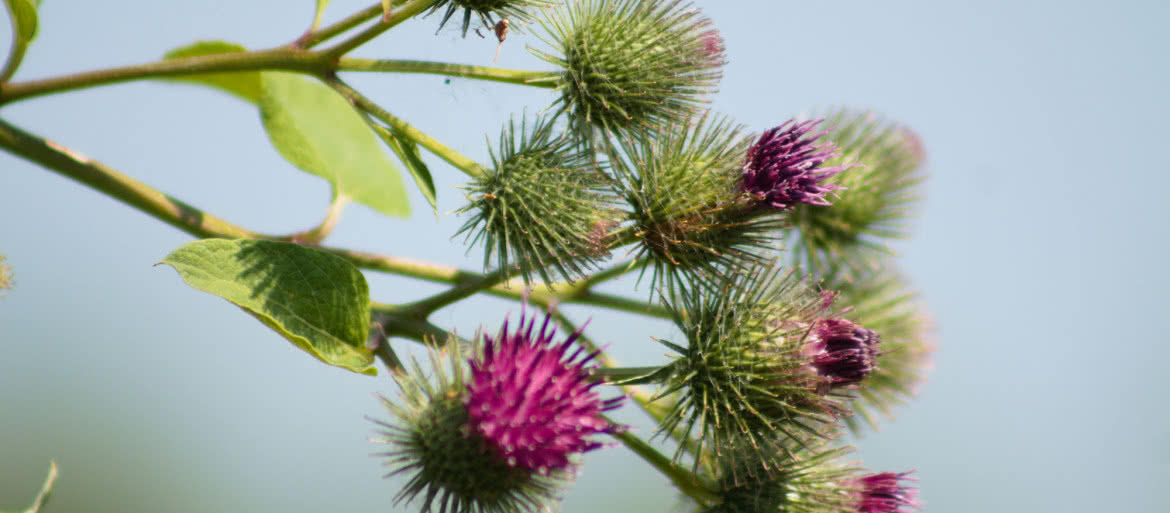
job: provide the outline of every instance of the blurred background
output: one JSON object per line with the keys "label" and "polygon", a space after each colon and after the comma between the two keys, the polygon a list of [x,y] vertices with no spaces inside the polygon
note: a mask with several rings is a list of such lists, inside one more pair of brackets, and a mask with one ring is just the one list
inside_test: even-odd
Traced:
{"label": "blurred background", "polygon": [[[1156,319],[1167,311],[1170,159],[1167,149],[1170,3],[1153,1],[1087,2],[1025,0],[970,2],[738,0],[697,2],[723,32],[730,61],[713,107],[760,131],[798,114],[839,105],[874,109],[919,131],[927,145],[930,175],[913,239],[897,246],[900,265],[924,297],[938,325],[935,367],[918,400],[857,441],[857,457],[873,470],[916,470],[927,512],[1031,511],[1163,513],[1170,510],[1170,495],[1156,488],[1170,482],[1170,410],[1160,391],[1170,338]],[[0,251],[14,270],[15,288],[0,298],[0,509],[23,509],[37,492],[51,459],[62,473],[48,511],[416,511],[416,506],[391,507],[400,482],[385,482],[364,415],[386,417],[372,394],[396,392],[392,382],[321,365],[225,301],[186,287],[171,268],[152,265],[190,237],[111,199],[7,154],[0,154]],[[313,226],[327,207],[327,183],[291,167],[270,147],[254,109],[233,97],[191,85],[140,81],[32,100],[0,108],[0,117],[27,130],[48,137],[229,221],[263,232],[286,233]],[[155,60],[167,50],[201,39],[222,39],[261,49],[298,37],[312,17],[312,0],[57,2],[43,3],[40,32],[16,78],[28,79]],[[363,75],[346,78],[391,111],[469,156],[486,162],[485,134],[493,139],[512,112],[542,110],[553,98],[544,90],[432,76]],[[361,206],[351,206],[329,243],[477,269],[482,255],[451,236],[464,220],[448,213],[463,205],[462,174],[430,158],[440,200],[438,217],[412,189],[412,219],[386,219]],[[578,483],[566,491],[566,511],[670,511],[678,499],[662,478],[622,448],[590,453]],[[496,42],[438,27],[438,15],[408,22],[356,52],[363,57],[424,59],[490,65]],[[664,350],[649,338],[673,334],[665,323],[572,307],[576,319],[593,318],[589,332],[630,366],[662,362]],[[494,329],[515,303],[479,298],[439,312],[436,322],[468,334],[482,324]],[[369,273],[374,298],[386,302],[404,301],[441,289],[433,284]],[[543,44],[531,34],[513,33],[503,46],[499,67],[548,69],[523,49]],[[371,0],[333,0],[326,22],[350,14]],[[622,418],[649,436],[651,427],[630,407]],[[633,294],[632,281],[611,288]]]}

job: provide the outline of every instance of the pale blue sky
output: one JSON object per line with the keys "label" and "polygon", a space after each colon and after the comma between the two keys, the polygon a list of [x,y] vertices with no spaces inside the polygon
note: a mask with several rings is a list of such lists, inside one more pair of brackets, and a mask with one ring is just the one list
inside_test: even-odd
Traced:
{"label": "pale blue sky", "polygon": [[[876,470],[916,469],[928,512],[1028,511],[1161,513],[1170,510],[1170,413],[1160,392],[1170,338],[1159,320],[1170,305],[1165,241],[1170,234],[1170,154],[1167,150],[1170,4],[1163,2],[984,1],[968,2],[738,0],[734,2],[698,1],[726,38],[730,63],[714,107],[759,131],[808,110],[840,105],[875,109],[918,130],[926,143],[931,175],[914,239],[899,246],[902,268],[920,289],[938,323],[939,353],[921,397],[860,443],[857,457]],[[0,509],[23,507],[39,485],[50,457],[61,465],[59,488],[48,511],[387,511],[397,484],[382,482],[363,415],[382,415],[372,394],[394,392],[389,379],[363,377],[321,366],[221,299],[187,289],[171,269],[151,266],[189,237],[104,196],[6,154],[0,154],[0,252],[8,255],[18,285],[0,303]],[[290,167],[270,148],[254,110],[238,100],[191,86],[142,82],[43,98],[0,108],[3,119],[60,142],[217,215],[262,232],[287,232],[312,226],[327,204],[325,183]],[[42,9],[42,30],[17,78],[26,79],[155,59],[167,50],[200,39],[226,39],[254,47],[274,46],[296,37],[311,17],[312,1],[88,2],[48,0]],[[514,112],[544,108],[552,98],[544,91],[437,76],[354,76],[351,82],[395,113],[475,159],[487,160],[485,141]],[[447,213],[462,206],[461,175],[432,159],[443,214],[437,221],[414,192],[412,220],[383,219],[361,207],[350,208],[330,243],[475,268],[480,257],[450,238],[463,220]],[[619,448],[592,454],[565,502],[564,511],[670,511],[675,495],[651,470]],[[495,42],[435,29],[438,18],[409,22],[357,52],[368,57],[429,59],[491,65]],[[589,329],[630,365],[661,362],[663,351],[648,338],[670,333],[664,324],[598,312]],[[497,322],[514,304],[479,299],[439,313],[437,321],[465,332]],[[421,282],[370,275],[375,298],[400,302],[439,288]],[[504,46],[499,66],[546,69],[522,49],[537,39],[514,34]],[[365,0],[334,0],[330,20],[365,6]]]}

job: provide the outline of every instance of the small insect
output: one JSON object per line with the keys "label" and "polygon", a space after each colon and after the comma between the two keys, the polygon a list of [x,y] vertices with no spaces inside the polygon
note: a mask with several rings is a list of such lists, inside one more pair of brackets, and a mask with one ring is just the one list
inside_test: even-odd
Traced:
{"label": "small insect", "polygon": [[[509,29],[510,23],[506,18],[502,18],[492,27],[491,27],[497,38],[499,43],[497,47],[493,62],[497,62],[502,45],[506,38]],[[475,31],[478,36],[482,38],[485,37],[478,28]]]}

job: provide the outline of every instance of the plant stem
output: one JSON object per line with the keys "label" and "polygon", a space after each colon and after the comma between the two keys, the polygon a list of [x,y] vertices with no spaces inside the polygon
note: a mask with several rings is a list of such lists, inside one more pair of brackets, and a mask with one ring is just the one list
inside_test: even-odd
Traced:
{"label": "plant stem", "polygon": [[21,44],[20,30],[18,26],[17,15],[15,11],[15,6],[8,2],[4,2],[11,25],[11,44],[9,53],[2,70],[0,70],[0,83],[7,82],[15,72],[20,64],[27,48],[27,44]]}
{"label": "plant stem", "polygon": [[362,45],[388,30],[431,6],[437,0],[409,0],[399,9],[391,13],[389,17],[384,17],[377,23],[348,39],[329,49],[325,53],[334,59],[339,58],[355,48]]}
{"label": "plant stem", "polygon": [[406,60],[382,60],[344,57],[337,64],[336,71],[375,72],[415,73],[442,75],[547,88],[554,88],[559,75],[555,72],[537,71],[526,71],[441,62]]}
{"label": "plant stem", "polygon": [[443,292],[424,299],[403,305],[402,308],[417,315],[421,318],[426,318],[435,311],[484,290],[495,286],[509,279],[518,270],[514,269],[503,269],[484,275],[479,278],[460,283]]}
{"label": "plant stem", "polygon": [[331,69],[331,63],[325,54],[283,47],[274,49],[249,52],[238,52],[170,59],[144,64],[86,72],[52,78],[4,84],[0,84],[0,105],[58,92],[82,89],[101,85],[153,78],[221,72],[267,70],[278,70],[298,72],[322,76]]}
{"label": "plant stem", "polygon": [[373,18],[382,13],[382,4],[379,2],[375,4],[349,16],[342,20],[321,29],[308,31],[292,44],[293,46],[305,49],[311,48],[320,43],[347,31]]}
{"label": "plant stem", "polygon": [[[0,148],[121,201],[188,234],[200,238],[244,238],[278,240],[282,238],[247,230],[169,196],[147,185],[61,145],[24,131],[0,119]],[[379,254],[323,246],[318,248],[341,257],[362,268],[441,283],[459,285],[484,279],[484,275],[447,266]],[[529,295],[530,302],[544,306],[556,303],[588,304],[669,319],[669,314],[662,308],[624,297],[595,292],[577,293],[569,284],[555,283],[550,285],[538,285]],[[524,287],[522,282],[511,281],[495,285],[482,292],[520,301]]]}
{"label": "plant stem", "polygon": [[597,375],[604,377],[608,384],[647,375],[663,368],[660,366],[649,366],[647,367],[608,367],[597,370]]}
{"label": "plant stem", "polygon": [[349,203],[349,198],[336,193],[329,206],[324,219],[316,226],[308,230],[281,237],[279,239],[308,245],[318,245],[330,234],[340,219],[345,207]]}
{"label": "plant stem", "polygon": [[223,238],[270,238],[264,235],[237,226],[173,198],[91,159],[51,141],[28,133],[0,119],[0,147],[27,160],[37,163],[48,169],[120,200],[183,231],[200,238],[218,237]]}
{"label": "plant stem", "polygon": [[680,491],[693,499],[701,505],[706,506],[718,500],[718,496],[710,489],[702,484],[696,475],[673,463],[670,459],[644,441],[627,431],[619,431],[611,435],[624,445],[667,477]]}
{"label": "plant stem", "polygon": [[[642,410],[654,420],[656,424],[661,423],[665,412],[652,402],[652,396],[635,385],[622,385],[621,387],[624,393],[635,401]],[[590,351],[597,353],[597,360],[606,368],[612,368],[617,367],[617,362],[609,356],[587,336],[582,333],[577,338],[578,343]],[[560,327],[570,333],[579,331],[579,327],[559,310],[554,310],[551,314]]]}
{"label": "plant stem", "polygon": [[339,79],[330,77],[326,82],[351,102],[356,107],[395,129],[399,135],[409,138],[435,155],[461,170],[470,177],[479,177],[485,173],[484,168],[477,163],[437,140],[420,131],[409,124],[393,115]]}

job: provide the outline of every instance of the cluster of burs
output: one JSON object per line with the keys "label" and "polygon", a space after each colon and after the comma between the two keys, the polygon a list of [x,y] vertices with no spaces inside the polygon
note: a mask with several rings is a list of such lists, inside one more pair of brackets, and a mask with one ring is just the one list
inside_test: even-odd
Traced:
{"label": "cluster of burs", "polygon": [[[558,337],[547,319],[526,313],[477,343],[433,354],[431,365],[398,375],[402,396],[383,400],[394,418],[379,423],[390,473],[408,480],[398,499],[432,510],[459,512],[524,512],[552,510],[581,465],[580,455],[629,434],[605,415],[623,403],[638,402],[660,427],[656,436],[678,450],[654,467],[669,474],[693,512],[898,512],[918,508],[909,472],[871,472],[856,463],[839,435],[870,425],[911,396],[922,379],[931,347],[925,312],[890,261],[886,240],[905,237],[926,154],[910,130],[868,112],[840,109],[785,121],[756,134],[705,107],[721,80],[726,51],[718,29],[695,5],[678,0],[445,0],[434,6],[441,19],[493,26],[505,19],[546,43],[533,53],[556,68],[556,103],[539,115],[507,123],[492,154],[492,168],[470,182],[462,232],[470,244],[483,244],[487,267],[515,270],[525,281],[585,280],[618,250],[633,256],[648,303],[667,310],[681,335],[661,341],[675,356],[667,365],[621,381],[598,370],[602,355],[583,348],[581,331]],[[609,383],[627,394],[605,400],[599,386]]]}

